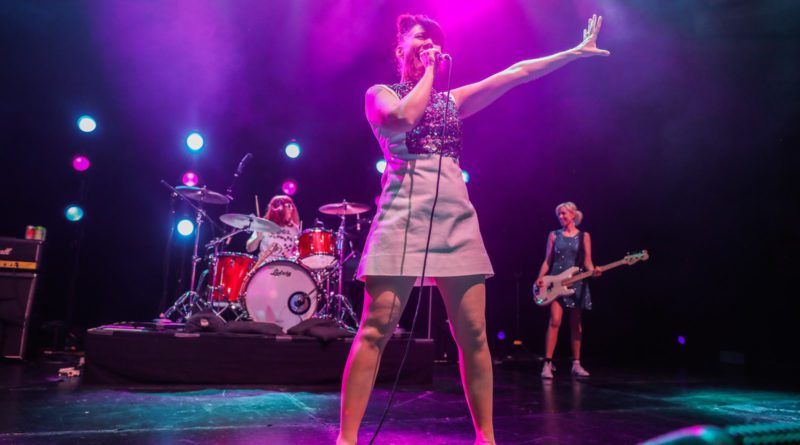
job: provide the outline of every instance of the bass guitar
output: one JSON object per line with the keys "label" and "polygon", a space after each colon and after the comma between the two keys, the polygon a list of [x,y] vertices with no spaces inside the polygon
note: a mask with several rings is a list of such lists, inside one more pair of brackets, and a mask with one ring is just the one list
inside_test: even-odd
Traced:
{"label": "bass guitar", "polygon": [[[594,272],[589,271],[578,273],[580,268],[573,266],[557,275],[542,277],[543,285],[541,288],[534,283],[533,290],[534,301],[537,305],[544,306],[548,305],[560,297],[574,294],[575,290],[570,287],[573,284],[586,278],[591,276]],[[646,249],[637,253],[627,255],[622,259],[599,267],[604,272],[622,265],[632,265],[649,259],[649,255]]]}

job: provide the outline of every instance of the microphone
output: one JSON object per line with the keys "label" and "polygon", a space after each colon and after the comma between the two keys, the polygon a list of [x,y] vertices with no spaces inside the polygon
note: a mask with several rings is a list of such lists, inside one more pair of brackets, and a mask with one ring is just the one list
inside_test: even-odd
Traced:
{"label": "microphone", "polygon": [[246,163],[250,161],[253,157],[253,153],[247,153],[241,160],[239,164],[236,173],[236,177],[240,176]]}
{"label": "microphone", "polygon": [[452,57],[449,54],[445,53],[441,53],[437,55],[437,61],[445,60],[449,61],[452,61]]}

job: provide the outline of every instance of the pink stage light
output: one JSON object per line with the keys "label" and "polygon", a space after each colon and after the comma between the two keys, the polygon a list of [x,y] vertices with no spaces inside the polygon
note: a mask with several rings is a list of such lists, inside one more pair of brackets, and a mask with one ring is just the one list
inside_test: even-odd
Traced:
{"label": "pink stage light", "polygon": [[297,184],[295,181],[291,180],[287,180],[283,182],[282,187],[282,191],[287,195],[291,196],[295,194],[297,190]]}
{"label": "pink stage light", "polygon": [[199,183],[199,179],[197,175],[193,172],[189,171],[190,172],[187,172],[183,175],[182,180],[183,184],[187,186],[195,186]]}
{"label": "pink stage light", "polygon": [[90,165],[90,161],[86,156],[80,155],[75,155],[72,160],[72,166],[76,171],[83,172],[89,169]]}

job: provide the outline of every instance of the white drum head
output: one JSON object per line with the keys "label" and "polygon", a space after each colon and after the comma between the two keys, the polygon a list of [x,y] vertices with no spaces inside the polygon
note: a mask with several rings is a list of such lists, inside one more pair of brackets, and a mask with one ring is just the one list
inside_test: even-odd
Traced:
{"label": "white drum head", "polygon": [[243,287],[244,291],[243,295],[244,305],[251,318],[255,321],[275,323],[286,330],[309,318],[317,311],[318,289],[316,283],[308,271],[302,266],[294,262],[286,260],[277,260],[262,265],[251,272]]}
{"label": "white drum head", "polygon": [[320,254],[316,254],[300,259],[300,260],[305,266],[313,270],[318,270],[325,269],[335,264],[337,260],[334,256]]}

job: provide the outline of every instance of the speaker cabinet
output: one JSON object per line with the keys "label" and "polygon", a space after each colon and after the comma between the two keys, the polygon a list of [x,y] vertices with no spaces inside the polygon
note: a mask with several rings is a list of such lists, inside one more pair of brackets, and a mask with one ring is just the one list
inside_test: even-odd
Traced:
{"label": "speaker cabinet", "polygon": [[0,238],[0,352],[5,358],[23,359],[28,333],[41,253],[42,241],[10,238]]}
{"label": "speaker cabinet", "polygon": [[36,273],[12,273],[0,271],[0,345],[3,357],[20,359],[24,356],[34,292],[37,278]]}

